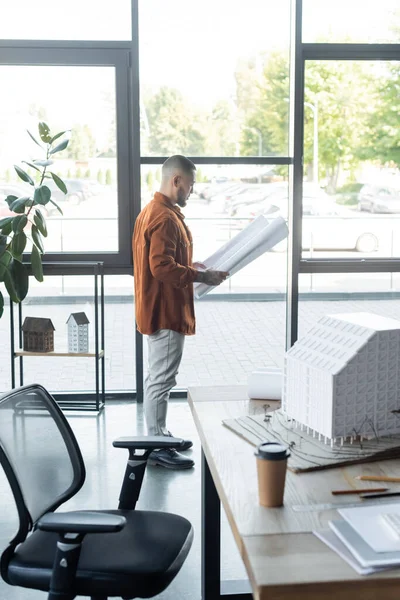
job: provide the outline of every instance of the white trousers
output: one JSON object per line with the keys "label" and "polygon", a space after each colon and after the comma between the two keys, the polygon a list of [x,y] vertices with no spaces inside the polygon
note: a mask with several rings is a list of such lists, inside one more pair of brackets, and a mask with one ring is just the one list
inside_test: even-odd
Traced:
{"label": "white trousers", "polygon": [[181,361],[183,352],[185,336],[175,331],[166,329],[162,329],[148,336],[148,374],[145,380],[144,391],[144,409],[148,435],[168,435],[168,430],[166,424],[168,401],[171,389],[176,385],[176,377]]}

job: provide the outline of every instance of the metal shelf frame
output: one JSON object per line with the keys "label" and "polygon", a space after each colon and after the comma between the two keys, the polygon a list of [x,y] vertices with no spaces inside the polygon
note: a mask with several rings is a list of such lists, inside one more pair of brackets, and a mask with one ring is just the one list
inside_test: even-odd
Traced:
{"label": "metal shelf frame", "polygon": [[[63,263],[59,265],[63,270],[63,274],[68,274],[69,268],[74,275],[81,269],[83,274],[87,275],[90,270],[94,278],[94,307],[95,347],[94,352],[84,353],[55,352],[45,353],[27,352],[22,350],[23,344],[22,323],[23,325],[22,302],[18,304],[18,349],[15,348],[16,341],[14,307],[14,303],[10,302],[10,343],[11,377],[12,388],[16,388],[16,370],[15,359],[19,359],[19,385],[24,385],[24,358],[37,357],[43,358],[58,357],[90,358],[94,360],[95,370],[95,394],[94,399],[87,398],[82,395],[71,394],[71,396],[65,395],[58,399],[56,394],[54,394],[60,407],[65,410],[84,411],[94,411],[99,412],[105,407],[105,330],[104,301],[104,267],[103,262],[86,262]],[[58,263],[47,263],[45,267],[50,267],[52,273],[57,272]]]}

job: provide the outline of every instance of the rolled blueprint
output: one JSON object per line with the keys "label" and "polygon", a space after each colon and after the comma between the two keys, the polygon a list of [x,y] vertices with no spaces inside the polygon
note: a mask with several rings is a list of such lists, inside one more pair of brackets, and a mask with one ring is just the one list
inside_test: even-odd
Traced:
{"label": "rolled blueprint", "polygon": [[[286,222],[282,217],[278,217],[272,220],[268,220],[262,215],[261,215],[251,223],[212,255],[204,261],[205,266],[209,269],[229,272],[231,276],[237,272],[287,237],[288,231]],[[209,286],[203,283],[195,283],[194,288],[195,297],[198,299],[212,290],[214,286]]]}
{"label": "rolled blueprint", "polygon": [[260,369],[251,373],[248,379],[248,397],[254,399],[277,400],[281,400],[282,392],[283,374],[281,369],[267,368],[265,369]]}

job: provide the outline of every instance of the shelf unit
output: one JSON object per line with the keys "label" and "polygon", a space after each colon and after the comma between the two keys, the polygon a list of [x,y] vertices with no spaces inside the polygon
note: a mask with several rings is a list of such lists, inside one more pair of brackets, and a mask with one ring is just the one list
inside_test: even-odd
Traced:
{"label": "shelf unit", "polygon": [[49,265],[58,266],[64,269],[82,267],[83,273],[87,274],[88,270],[93,272],[94,282],[94,311],[95,351],[86,353],[56,352],[29,352],[22,350],[23,344],[22,326],[23,322],[22,309],[22,303],[18,303],[18,339],[19,349],[15,349],[15,330],[14,303],[10,302],[10,325],[11,359],[11,380],[12,388],[16,388],[16,370],[15,359],[19,359],[19,384],[24,386],[24,359],[31,357],[92,358],[95,363],[95,400],[85,398],[75,399],[72,393],[71,398],[64,398],[56,400],[61,408],[68,410],[101,411],[105,405],[105,336],[104,313],[104,275],[103,262],[78,262],[76,263],[45,263]]}

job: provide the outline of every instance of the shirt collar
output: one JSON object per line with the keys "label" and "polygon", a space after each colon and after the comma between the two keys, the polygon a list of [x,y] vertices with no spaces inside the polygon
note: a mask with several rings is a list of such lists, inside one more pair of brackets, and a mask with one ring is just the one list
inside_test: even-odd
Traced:
{"label": "shirt collar", "polygon": [[168,197],[163,194],[157,191],[154,195],[154,201],[160,203],[164,205],[176,213],[178,217],[180,217],[182,220],[186,218],[185,217],[178,206],[171,203]]}

